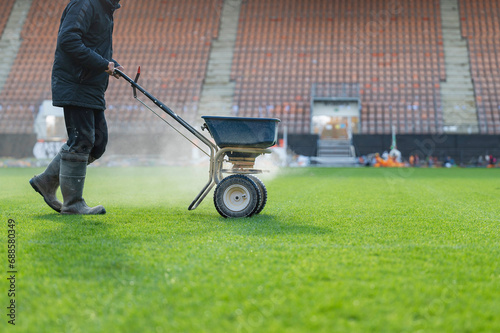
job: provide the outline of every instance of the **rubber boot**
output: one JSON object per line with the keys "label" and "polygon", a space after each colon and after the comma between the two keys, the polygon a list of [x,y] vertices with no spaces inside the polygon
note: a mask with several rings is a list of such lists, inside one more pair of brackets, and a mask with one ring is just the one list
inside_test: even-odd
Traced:
{"label": "rubber boot", "polygon": [[62,154],[60,172],[60,184],[63,197],[63,203],[61,211],[61,214],[95,215],[100,214],[105,214],[106,212],[104,207],[100,205],[95,207],[89,207],[82,198],[87,166],[89,156],[86,154],[79,154],[66,152]]}
{"label": "rubber boot", "polygon": [[44,172],[40,174],[33,177],[29,182],[33,189],[41,195],[44,199],[48,206],[58,212],[61,212],[62,204],[57,198],[56,193],[59,186],[59,175],[60,169],[61,153],[67,149],[67,145],[65,144],[58,153],[49,164]]}

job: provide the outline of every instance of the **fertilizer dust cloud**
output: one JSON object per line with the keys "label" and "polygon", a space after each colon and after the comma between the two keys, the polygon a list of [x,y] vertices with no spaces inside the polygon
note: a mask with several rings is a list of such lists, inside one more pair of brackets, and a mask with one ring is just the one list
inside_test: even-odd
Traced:
{"label": "fertilizer dust cloud", "polygon": [[[169,126],[159,119],[153,119],[157,123],[150,123],[146,128],[150,128],[150,132],[128,133],[122,130],[117,133],[111,134],[107,151],[105,155],[105,166],[148,166],[161,168],[129,168],[123,172],[135,179],[146,179],[142,183],[135,181],[130,182],[135,188],[126,189],[131,193],[145,193],[149,196],[163,196],[156,199],[165,201],[178,200],[180,204],[187,204],[198,194],[209,179],[210,158],[205,153],[209,154],[209,149],[184,128],[168,119],[169,123],[204,150],[202,151]],[[280,160],[276,153],[260,155],[256,159],[254,169],[264,170],[264,173],[255,175],[266,183],[279,175]],[[144,172],[155,176],[153,182],[147,181]],[[201,129],[202,119],[198,123],[190,122],[196,129]],[[225,162],[223,168],[228,169],[233,168],[230,163]],[[201,133],[211,139],[207,131]]]}
{"label": "fertilizer dust cloud", "polygon": [[[123,171],[129,176],[138,179],[148,179],[144,174],[154,175],[154,181],[139,182],[131,182],[136,188],[126,189],[131,193],[145,193],[149,196],[155,196],[158,201],[166,201],[179,200],[179,204],[188,204],[199,192],[207,182],[209,178],[209,148],[167,115],[163,118],[171,125],[167,124],[152,113],[147,123],[137,124],[134,129],[129,131],[125,128],[112,128],[113,124],[110,124],[110,138],[107,151],[104,157],[104,164],[110,166],[158,166],[163,167],[150,169],[138,168],[129,168]],[[278,175],[281,161],[276,153],[258,156],[254,168],[266,171],[257,176],[265,182],[269,181]],[[202,119],[189,119],[181,114],[181,116],[196,129],[201,131]],[[224,163],[224,169],[232,168],[231,163]],[[204,130],[203,135],[211,139],[210,134]]]}
{"label": "fertilizer dust cloud", "polygon": [[[166,168],[153,168],[149,170],[142,168],[130,168],[126,172],[128,176],[140,179],[144,177],[144,171],[155,176],[155,183],[140,184],[140,188],[131,188],[130,191],[140,193],[148,192],[146,187],[151,187],[151,193],[159,193],[162,188],[166,197],[170,197],[171,193],[193,192],[193,198],[197,188],[201,188],[208,178],[208,167],[204,168],[199,164],[203,162],[204,153],[193,154],[193,145],[178,133],[158,119],[152,119],[156,121],[141,126],[145,131],[136,131],[129,133],[123,129],[110,135],[108,147],[105,157],[105,165],[109,166],[154,167],[168,167]],[[132,174],[133,170],[137,170],[137,175]]]}

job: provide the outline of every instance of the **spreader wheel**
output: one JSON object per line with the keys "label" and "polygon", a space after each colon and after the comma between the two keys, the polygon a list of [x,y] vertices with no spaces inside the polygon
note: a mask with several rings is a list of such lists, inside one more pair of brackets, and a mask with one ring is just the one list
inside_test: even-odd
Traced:
{"label": "spreader wheel", "polygon": [[252,175],[247,176],[252,179],[257,185],[259,187],[260,197],[260,201],[253,214],[259,214],[264,208],[267,202],[267,190],[264,183],[257,177]]}
{"label": "spreader wheel", "polygon": [[214,196],[214,203],[217,210],[222,217],[246,217],[250,216],[255,212],[260,201],[261,201],[259,187],[254,181],[245,175],[235,174],[222,179],[215,189]]}

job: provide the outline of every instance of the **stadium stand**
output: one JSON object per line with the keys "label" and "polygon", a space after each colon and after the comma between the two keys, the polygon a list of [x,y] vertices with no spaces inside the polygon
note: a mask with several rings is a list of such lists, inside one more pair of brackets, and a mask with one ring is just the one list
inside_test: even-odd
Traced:
{"label": "stadium stand", "polygon": [[4,0],[0,2],[0,37],[2,34],[4,29],[7,22],[13,6],[15,2],[15,0]]}
{"label": "stadium stand", "polygon": [[291,132],[306,133],[309,129],[311,86],[315,83],[357,83],[361,84],[362,104],[362,133],[389,133],[393,125],[397,126],[398,133],[407,134],[440,132],[442,127],[441,97],[439,92],[440,82],[445,76],[439,0],[394,2],[359,0],[343,2],[339,1],[319,0],[314,2],[274,0],[257,0],[243,3],[231,77],[236,81],[235,108],[241,116],[273,115],[284,118],[291,124]]}
{"label": "stadium stand", "polygon": [[[289,133],[309,135],[311,125],[311,100],[313,87],[324,87],[328,91],[339,84],[356,86],[361,102],[359,135],[386,135],[395,125],[398,135],[430,135],[443,133],[443,95],[446,77],[441,10],[445,8],[439,0],[404,0],[392,1],[370,0],[334,1],[328,0],[242,0],[230,78],[235,82],[233,113],[241,116],[273,116],[281,118]],[[114,40],[115,59],[125,66],[126,72],[133,76],[138,65],[142,70],[141,84],[190,123],[199,120],[199,105],[214,39],[219,35],[222,0],[188,0],[179,2],[163,0],[121,0],[122,8],[116,12]],[[7,80],[0,94],[0,134],[34,134],[33,121],[42,102],[51,98],[50,83],[51,68],[60,16],[68,0],[34,0],[20,36],[22,43]],[[471,1],[457,0],[460,8],[461,32],[468,44],[472,76],[479,123],[479,134],[500,134],[500,112],[498,56],[500,23],[498,18],[500,4],[492,0]],[[164,125],[132,98],[131,89],[122,82],[112,80],[107,95],[110,133],[147,133],[164,131]],[[5,0],[0,3],[0,28],[3,29],[15,0]]]}
{"label": "stadium stand", "polygon": [[[122,0],[121,3],[124,8],[117,11],[115,17],[114,50],[115,59],[123,64],[128,72],[132,73],[136,70],[135,66],[141,66],[144,74],[142,84],[156,96],[176,110],[181,110],[180,114],[186,113],[188,118],[196,112],[212,38],[216,37],[218,32],[218,17],[222,0],[201,1],[193,0],[177,2],[161,0],[140,1]],[[0,95],[2,120],[0,127],[1,133],[32,133],[34,116],[43,100],[51,99],[50,82],[51,71],[60,17],[67,0],[34,0],[22,32],[23,42],[4,88]],[[122,84],[111,82],[107,96],[110,131],[151,131],[151,113],[143,111],[132,98],[131,90]]]}
{"label": "stadium stand", "polygon": [[499,20],[500,10],[500,3],[494,0],[472,1],[460,0],[459,4],[461,19],[461,28],[462,36],[468,40],[471,70],[474,83],[476,101],[479,125],[479,130],[481,134],[500,134],[500,76],[499,67],[500,59],[499,55],[500,47],[500,24]]}

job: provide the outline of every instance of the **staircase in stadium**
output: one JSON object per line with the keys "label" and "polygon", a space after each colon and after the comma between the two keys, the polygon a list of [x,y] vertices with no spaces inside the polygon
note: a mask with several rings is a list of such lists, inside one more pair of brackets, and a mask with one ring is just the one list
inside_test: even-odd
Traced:
{"label": "staircase in stadium", "polygon": [[460,18],[457,0],[441,0],[441,12],[442,20],[443,42],[445,57],[446,77],[446,81],[441,83],[441,92],[443,111],[444,131],[448,133],[462,133],[469,134],[478,132],[478,124],[473,83],[472,83],[468,50],[466,41],[461,36]]}
{"label": "staircase in stadium", "polygon": [[14,5],[6,25],[0,39],[0,92],[2,91],[10,71],[13,65],[22,41],[20,37],[22,29],[28,13],[31,6],[32,0],[17,0]]}
{"label": "staircase in stadium", "polygon": [[355,155],[354,148],[351,143],[351,140],[347,139],[332,139],[328,140],[318,140],[317,151],[317,156],[311,158],[311,161],[319,165],[326,166],[352,166],[356,164],[356,160]]}
{"label": "staircase in stadium", "polygon": [[230,79],[231,70],[233,55],[237,34],[239,14],[242,0],[226,0],[222,8],[220,28],[218,38],[212,42],[212,47],[208,63],[207,70],[201,94],[198,112],[201,115],[231,115],[233,98],[235,85]]}

